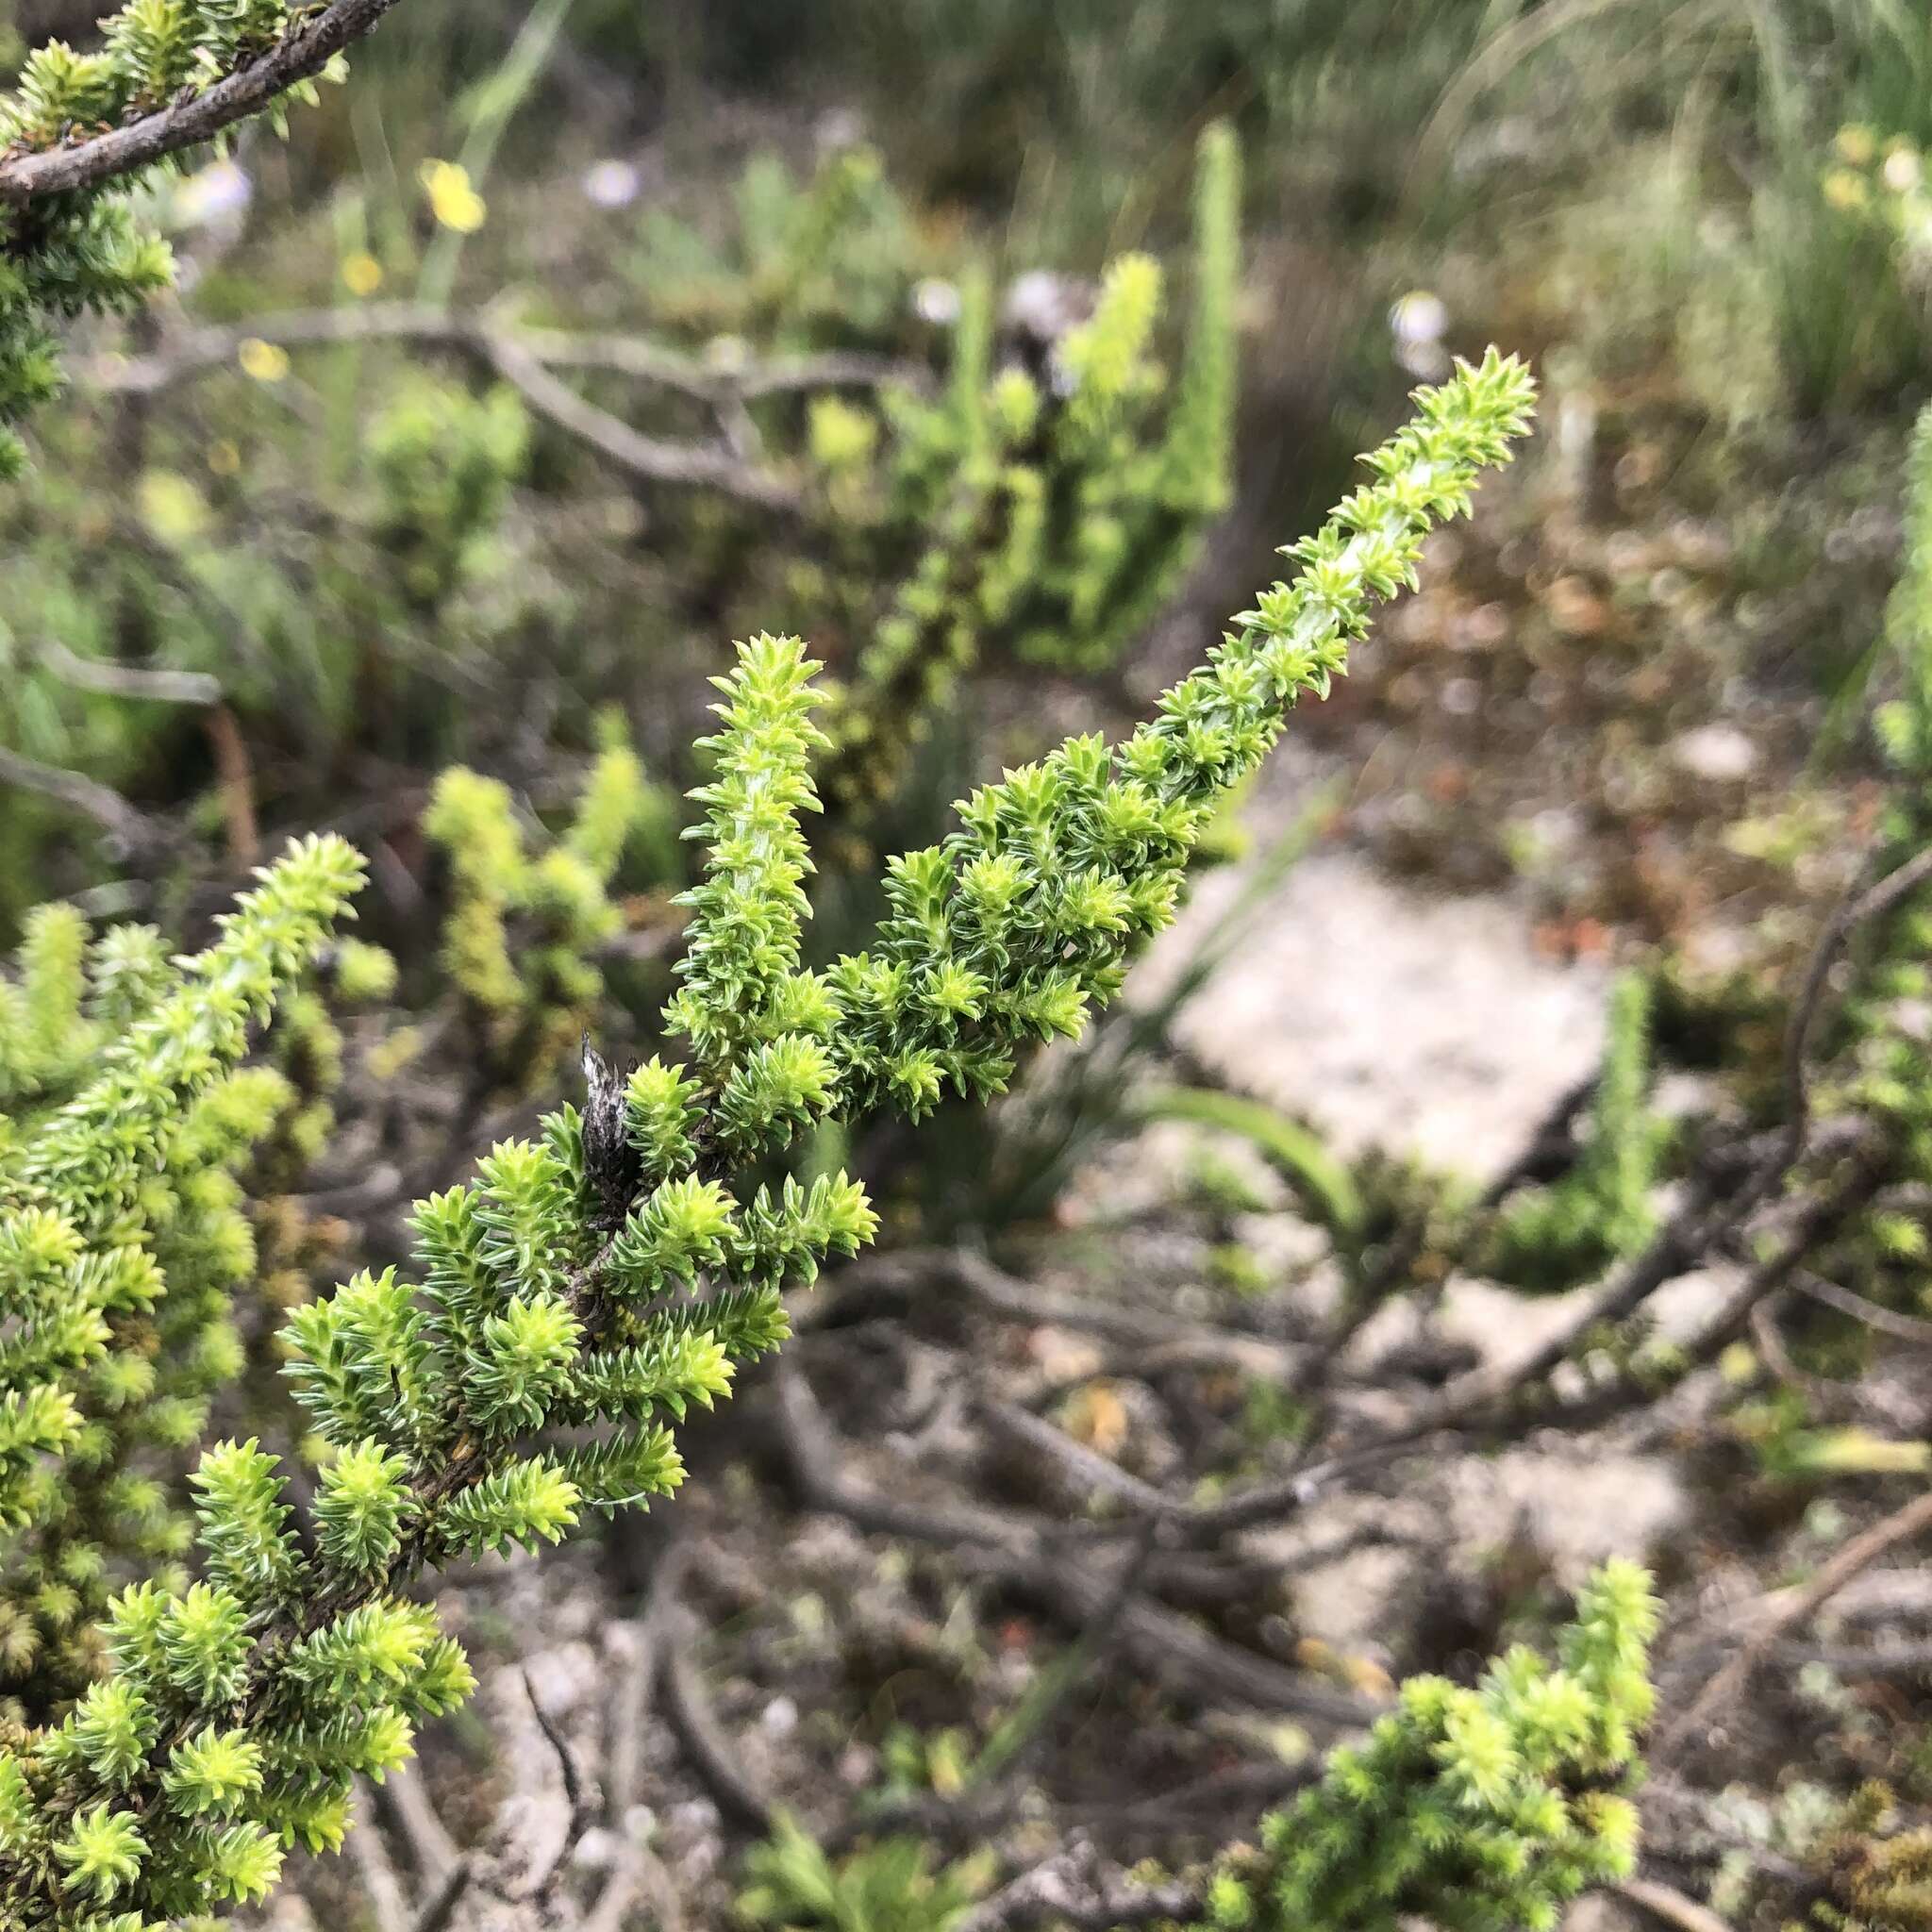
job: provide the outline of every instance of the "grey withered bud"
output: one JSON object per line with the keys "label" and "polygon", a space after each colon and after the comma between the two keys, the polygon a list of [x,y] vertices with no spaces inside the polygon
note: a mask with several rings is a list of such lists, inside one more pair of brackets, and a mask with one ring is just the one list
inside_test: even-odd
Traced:
{"label": "grey withered bud", "polygon": [[582,1139],[586,1174],[599,1195],[602,1222],[614,1227],[624,1220],[641,1177],[641,1155],[631,1145],[626,1135],[625,1095],[633,1062],[618,1065],[605,1059],[592,1044],[587,1031],[582,1040],[582,1063],[587,1086],[582,1114]]}

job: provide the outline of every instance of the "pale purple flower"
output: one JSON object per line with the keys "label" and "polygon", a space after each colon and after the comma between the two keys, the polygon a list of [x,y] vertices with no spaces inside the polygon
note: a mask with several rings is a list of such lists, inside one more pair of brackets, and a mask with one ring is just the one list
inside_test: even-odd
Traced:
{"label": "pale purple flower", "polygon": [[600,208],[614,210],[628,207],[638,198],[641,188],[641,172],[634,163],[619,158],[603,158],[594,163],[584,173],[581,182],[582,192],[589,201]]}
{"label": "pale purple flower", "polygon": [[1397,362],[1411,375],[1426,379],[1437,379],[1448,373],[1449,359],[1441,341],[1450,325],[1447,307],[1439,296],[1425,290],[1415,290],[1400,297],[1389,310],[1389,325],[1394,341]]}
{"label": "pale purple flower", "polygon": [[175,186],[170,198],[169,211],[175,225],[183,228],[216,227],[238,224],[252,203],[255,189],[250,175],[234,160],[224,158],[186,177]]}

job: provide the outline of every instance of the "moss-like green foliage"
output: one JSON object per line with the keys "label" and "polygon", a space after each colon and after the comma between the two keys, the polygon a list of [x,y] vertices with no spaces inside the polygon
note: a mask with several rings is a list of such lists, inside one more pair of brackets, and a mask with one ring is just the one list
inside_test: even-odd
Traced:
{"label": "moss-like green foliage", "polygon": [[1825,1896],[1812,1905],[1808,1922],[1827,1932],[1925,1932],[1932,1927],[1932,1828],[1903,1826],[1893,1792],[1875,1780],[1859,1787],[1831,1829],[1822,1835],[1809,1856]]}
{"label": "moss-like green foliage", "polygon": [[1474,1689],[1430,1675],[1407,1680],[1396,1710],[1377,1721],[1365,1745],[1335,1754],[1320,1785],[1263,1823],[1258,1848],[1237,1852],[1215,1875],[1197,1932],[1388,1932],[1420,1919],[1452,1932],[1554,1932],[1569,1901],[1589,1888],[1630,1874],[1638,1837],[1637,1810],[1621,1788],[1629,1782],[1652,1698],[1645,1659],[1657,1611],[1643,1572],[1614,1562],[1591,1578],[1561,1640],[1557,1668],[1521,1646],[1499,1657]]}
{"label": "moss-like green foliage", "polygon": [[[877,1224],[862,1187],[843,1174],[761,1183],[768,1158],[811,1124],[889,1107],[917,1120],[948,1090],[982,1097],[1005,1086],[1028,1042],[1077,1032],[1142,941],[1171,920],[1192,848],[1226,791],[1257,767],[1302,693],[1325,691],[1377,601],[1410,582],[1428,530],[1467,508],[1480,469],[1504,460],[1525,424],[1532,386],[1519,364],[1497,356],[1417,396],[1417,418],[1368,460],[1374,477],[1292,554],[1298,568],[1242,612],[1208,662],[1162,698],[1156,717],[1117,746],[1084,737],[964,800],[948,841],[892,860],[875,944],[820,972],[800,963],[816,694],[802,643],[765,636],[741,646],[717,709],[683,984],[664,1019],[691,1043],[691,1062],[614,1069],[588,1053],[589,1101],[491,1150],[472,1182],[417,1204],[413,1264],[359,1274],[287,1323],[292,1378],[324,1452],[312,1538],[299,1537],[278,1464],[253,1441],[208,1449],[194,1476],[199,1576],[149,1575],[114,1598],[97,1631],[112,1668],[66,1715],[0,1744],[0,1920],[25,1928],[136,1932],[267,1890],[289,1845],[341,1842],[352,1782],[402,1762],[417,1724],[462,1700],[472,1680],[461,1652],[403,1586],[425,1565],[562,1537],[587,1511],[640,1505],[681,1480],[673,1425],[786,1335],[782,1291],[871,1240]],[[110,1312],[164,1302],[150,1255],[126,1231],[189,1108],[241,1057],[250,1019],[310,952],[358,874],[347,847],[319,840],[273,871],[188,986],[147,1004],[75,1102],[27,1123],[7,1156],[21,1251],[3,1283],[31,1318],[11,1428],[9,1507],[28,1526],[45,1519],[84,1424],[70,1384],[108,1345]],[[21,1031],[42,1039],[33,1012],[68,998],[71,948],[47,940]],[[613,819],[599,811],[579,821],[573,858],[590,871],[613,849]],[[1572,1674],[1637,1668],[1587,1621]],[[1599,1757],[1611,1754],[1607,1718],[1592,1706],[1588,1732]]]}
{"label": "moss-like green foliage", "polygon": [[[43,150],[165,107],[188,90],[205,89],[279,41],[304,9],[285,0],[128,0],[104,21],[101,45],[86,53],[56,41],[29,54],[13,92],[0,98],[0,156]],[[173,267],[166,244],[140,230],[119,193],[62,196],[58,208],[0,213],[0,481],[18,471],[25,452],[11,425],[58,389],[59,373],[50,324],[92,310],[128,310],[169,283]]]}
{"label": "moss-like green foliage", "polygon": [[1600,1276],[1607,1267],[1639,1249],[1655,1230],[1654,1193],[1668,1129],[1646,1107],[1651,1074],[1648,1031],[1650,991],[1642,975],[1632,973],[1619,977],[1608,1003],[1606,1044],[1586,1143],[1571,1171],[1550,1186],[1526,1191],[1507,1206],[1499,1219],[1485,1265],[1497,1280],[1533,1291],[1560,1292]]}
{"label": "moss-like green foliage", "polygon": [[[208,1397],[239,1372],[242,1347],[229,1319],[232,1294],[255,1269],[256,1243],[236,1174],[279,1134],[299,1131],[304,1106],[326,1106],[275,1064],[243,1064],[255,1024],[275,1005],[313,999],[293,986],[361,876],[359,860],[337,840],[299,847],[229,914],[218,943],[193,958],[171,959],[152,927],[118,926],[92,940],[72,909],[53,905],[34,915],[13,978],[0,978],[0,1081],[9,1118],[0,1147],[0,1303],[8,1326],[0,1359],[0,1514],[8,1533],[0,1558],[0,1692],[35,1713],[83,1686],[105,1660],[98,1619],[110,1591],[142,1574],[184,1585],[192,1525],[184,1496],[160,1478],[181,1465],[206,1429]],[[297,1023],[312,1038],[326,1014]]]}
{"label": "moss-like green foliage", "polygon": [[780,1816],[770,1838],[748,1852],[745,1862],[749,1884],[737,1900],[738,1913],[748,1925],[785,1928],[798,1932],[948,1932],[964,1915],[991,1877],[986,1857],[967,1859],[934,1871],[931,1848],[915,1839],[893,1837],[856,1851],[836,1862],[790,1817]]}

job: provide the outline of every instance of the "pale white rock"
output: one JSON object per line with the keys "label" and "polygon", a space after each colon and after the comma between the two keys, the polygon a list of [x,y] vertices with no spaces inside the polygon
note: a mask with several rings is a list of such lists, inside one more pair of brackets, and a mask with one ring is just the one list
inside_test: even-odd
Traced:
{"label": "pale white rock", "polygon": [[592,1825],[579,1838],[571,1854],[573,1865],[584,1871],[599,1871],[608,1869],[615,1862],[624,1842],[618,1834],[604,1826]]}
{"label": "pale white rock", "polygon": [[1594,1290],[1584,1289],[1561,1295],[1524,1295],[1478,1279],[1458,1277],[1451,1281],[1440,1299],[1435,1326],[1439,1335],[1472,1348],[1486,1368],[1506,1369],[1526,1360],[1566,1330]]}
{"label": "pale white rock", "polygon": [[[511,1716],[519,1707],[526,1713],[528,1695],[532,1692],[554,1721],[592,1706],[603,1696],[606,1684],[603,1664],[595,1649],[587,1642],[575,1641],[532,1654],[518,1666],[508,1667],[498,1674],[494,1688],[496,1697]],[[526,1692],[524,1680],[526,1673],[530,1688]]]}
{"label": "pale white rock", "polygon": [[[1379,1146],[1478,1179],[1507,1164],[1560,1096],[1594,1067],[1601,1052],[1606,971],[1600,964],[1554,962],[1536,950],[1526,912],[1501,895],[1441,897],[1389,881],[1353,853],[1323,853],[1306,859],[1282,881],[1234,956],[1177,1019],[1179,1041],[1229,1085],[1311,1121],[1345,1155]],[[1152,1001],[1173,978],[1245,883],[1245,866],[1208,874],[1184,914],[1131,981],[1130,997]]]}
{"label": "pale white rock", "polygon": [[1694,1271],[1668,1282],[1647,1300],[1644,1310],[1660,1337],[1674,1342],[1686,1342],[1704,1331],[1714,1315],[1732,1298],[1742,1279],[1743,1270],[1736,1264],[1721,1263],[1710,1268]]}

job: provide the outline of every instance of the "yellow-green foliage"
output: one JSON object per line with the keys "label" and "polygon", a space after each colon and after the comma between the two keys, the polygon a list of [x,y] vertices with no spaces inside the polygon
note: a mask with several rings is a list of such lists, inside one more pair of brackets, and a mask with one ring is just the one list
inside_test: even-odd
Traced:
{"label": "yellow-green foliage", "polygon": [[[242,1365],[229,1303],[255,1267],[255,1239],[237,1175],[300,1116],[304,1098],[293,1078],[272,1064],[243,1063],[255,1024],[277,1002],[306,997],[293,987],[360,871],[340,841],[301,848],[232,914],[217,945],[191,959],[171,959],[153,927],[116,926],[92,941],[71,908],[51,906],[34,914],[12,975],[0,977],[0,1081],[9,1129],[0,1147],[0,1307],[10,1327],[0,1358],[0,1513],[11,1533],[0,1564],[0,1696],[35,1714],[79,1689],[105,1661],[98,1620],[111,1592],[139,1574],[183,1582],[192,1528],[179,1477],[207,1424],[208,1399]],[[310,1036],[328,1022],[308,1015]]]}
{"label": "yellow-green foliage", "polygon": [[[1134,953],[1173,920],[1194,847],[1228,791],[1257,769],[1302,695],[1326,692],[1380,601],[1410,583],[1429,530],[1467,509],[1480,471],[1506,458],[1526,425],[1532,385],[1519,363],[1494,356],[1416,399],[1417,418],[1368,459],[1373,478],[1292,552],[1296,569],[1236,616],[1221,646],[1121,743],[1081,737],[959,802],[955,833],[886,866],[886,911],[868,948],[813,970],[802,949],[817,671],[797,638],[760,636],[741,645],[717,708],[680,991],[662,1015],[691,1061],[618,1070],[587,1052],[588,1101],[491,1150],[471,1182],[417,1203],[413,1265],[362,1274],[289,1318],[291,1377],[325,1454],[304,1538],[276,1459],[254,1441],[215,1443],[194,1471],[200,1577],[183,1588],[165,1553],[86,1630],[110,1667],[64,1714],[0,1740],[0,1923],[49,1932],[142,1932],[267,1891],[290,1845],[338,1846],[357,1776],[381,1777],[408,1757],[417,1725],[462,1702],[474,1683],[461,1651],[406,1586],[425,1565],[561,1538],[588,1510],[625,1508],[674,1490],[684,1474],[673,1425],[786,1337],[784,1293],[876,1236],[864,1188],[842,1174],[760,1181],[801,1133],[889,1108],[918,1122],[949,1091],[981,1099],[1004,1089],[1032,1043],[1074,1034],[1119,990]],[[148,1245],[154,1179],[179,1153],[184,1124],[247,1050],[250,1023],[321,945],[360,868],[339,840],[295,848],[231,918],[220,944],[143,1002],[75,1103],[28,1119],[5,1150],[0,1294],[21,1321],[0,1412],[0,1497],[29,1557],[94,1469],[111,1486],[127,1465],[92,1460],[81,1381],[125,1324],[175,1302]],[[1455,1845],[1419,1837],[1427,1874],[1451,1868],[1480,1833],[1521,1828],[1528,1867],[1510,1875],[1524,1896],[1560,1895],[1573,1873],[1614,1866],[1615,1801],[1598,1791],[1567,1807],[1539,1782],[1557,1761],[1601,1773],[1624,1763],[1643,1693],[1631,1593],[1605,1585],[1554,1674],[1512,1656],[1486,1692],[1418,1692],[1389,1749],[1409,1798],[1429,1772],[1490,1807]],[[577,942],[605,927],[603,864],[617,849],[608,774],[579,832],[532,858],[505,795],[469,774],[447,779],[437,808],[458,884],[497,942],[456,957],[488,992],[525,972],[530,949],[504,934],[525,911]],[[72,946],[43,936],[44,982],[20,993],[23,1038],[42,1038],[35,1012],[69,1008]],[[1459,1747],[1440,1764],[1413,1734],[1433,1724]]]}
{"label": "yellow-green foliage", "polygon": [[494,531],[509,487],[521,473],[527,454],[529,424],[515,391],[500,386],[478,397],[460,385],[421,374],[408,380],[370,424],[365,446],[377,492],[377,526],[400,558],[404,582],[411,597],[427,605],[447,594],[465,570],[473,545]]}
{"label": "yellow-green foliage", "polygon": [[1028,357],[996,361],[992,290],[983,273],[961,277],[949,380],[932,401],[897,391],[885,396],[886,436],[863,431],[851,403],[819,404],[810,439],[829,504],[861,533],[841,533],[858,583],[897,582],[853,665],[846,708],[834,726],[841,753],[830,785],[848,807],[892,789],[907,749],[974,661],[994,648],[1063,670],[1089,671],[1108,665],[1135,640],[1192,560],[1202,530],[1231,500],[1240,265],[1238,154],[1231,130],[1216,125],[1201,139],[1194,199],[1193,309],[1177,382],[1156,350],[1164,287],[1161,266],[1147,255],[1126,255],[1106,270],[1089,315]]}
{"label": "yellow-green foliage", "polygon": [[748,1852],[745,1863],[750,1883],[737,1900],[738,1914],[748,1925],[785,1928],[785,1932],[950,1932],[987,1886],[991,1859],[984,1854],[935,1871],[931,1848],[913,1838],[891,1837],[835,1860],[790,1817],[780,1815],[769,1839]]}
{"label": "yellow-green foliage", "polygon": [[1932,775],[1932,408],[1921,413],[1911,438],[1906,482],[1906,516],[1901,570],[1887,612],[1887,641],[1904,688],[1900,696],[1878,708],[1876,723],[1881,743],[1900,774],[1919,780]]}
{"label": "yellow-green foliage", "polygon": [[442,960],[452,981],[477,1019],[492,1063],[503,1078],[535,1084],[554,1073],[559,1055],[572,1050],[604,992],[597,951],[624,929],[623,912],[609,892],[627,850],[640,848],[662,859],[670,805],[626,741],[611,741],[590,770],[574,819],[560,839],[550,841],[533,822],[528,828],[507,784],[459,766],[440,774],[424,821],[425,831],[448,858],[451,901],[443,925]]}
{"label": "yellow-green foliage", "polygon": [[[1921,884],[1859,939],[1855,980],[1844,1006],[1844,1074],[1863,1104],[1888,1122],[1886,1180],[1915,1188],[1932,1178],[1932,1069],[1918,1015],[1931,993],[1932,890]],[[1878,740],[1897,777],[1886,819],[1880,864],[1886,871],[1911,861],[1932,838],[1926,787],[1932,776],[1932,409],[1924,410],[1914,427],[1907,465],[1901,573],[1887,609],[1886,641],[1898,692],[1875,713]],[[1926,1237],[1923,1217],[1880,1204],[1859,1216],[1862,1239],[1842,1265],[1863,1291],[1912,1307],[1923,1284]]]}
{"label": "yellow-green foliage", "polygon": [[[274,1137],[257,1152],[258,1168],[268,1180],[294,1182],[324,1151],[335,1124],[334,1096],[343,1075],[344,1041],[328,999],[313,985],[291,989],[281,1005],[277,1025],[266,1049],[271,1064],[288,1085],[289,1104],[281,1112]],[[336,959],[327,977],[331,998],[342,1006],[367,1003],[369,985],[394,980],[394,961],[380,947],[359,947],[348,974]]]}
{"label": "yellow-green foliage", "polygon": [[1420,1919],[1451,1932],[1555,1932],[1568,1903],[1586,1890],[1631,1873],[1640,1827],[1635,1807],[1624,1792],[1653,1703],[1645,1658],[1658,1611],[1643,1572],[1614,1562],[1591,1578],[1560,1641],[1557,1668],[1520,1646],[1496,1660],[1474,1689],[1428,1675],[1406,1681],[1397,1709],[1377,1721],[1365,1745],[1335,1753],[1321,1784],[1263,1824],[1258,1848],[1237,1852],[1215,1876],[1196,1932],[1392,1932]]}
{"label": "yellow-green foliage", "polygon": [[873,150],[859,145],[833,149],[821,159],[809,180],[800,185],[778,157],[761,154],[747,165],[735,191],[735,233],[722,243],[661,208],[646,215],[633,266],[636,281],[658,325],[704,340],[744,337],[792,347],[855,330],[867,334],[891,325],[902,311],[913,271],[909,223]]}
{"label": "yellow-green foliage", "polygon": [[1824,1835],[1810,1855],[1827,1896],[1812,1906],[1811,1922],[1829,1932],[1927,1932],[1932,1926],[1932,1828],[1901,1828],[1895,1797],[1884,1784],[1871,1782],[1859,1788],[1832,1829]]}
{"label": "yellow-green foliage", "polygon": [[[121,670],[195,673],[222,698],[258,764],[295,749],[287,766],[322,790],[361,751],[411,761],[452,755],[492,724],[488,700],[508,636],[525,645],[558,605],[542,573],[511,570],[525,527],[508,512],[527,443],[527,421],[516,396],[417,375],[380,393],[340,479],[312,447],[296,459],[299,479],[277,475],[282,455],[256,440],[277,416],[254,384],[212,394],[233,434],[213,446],[234,475],[211,469],[167,422],[140,441],[150,460],[127,485],[125,418],[64,419],[48,438],[48,460],[33,490],[9,492],[0,509],[0,746],[150,798],[157,777],[207,782],[205,705],[154,703],[74,675],[75,658],[108,680]],[[0,926],[9,926],[48,887],[48,852],[64,853],[76,821],[69,810],[10,790],[0,818]],[[123,522],[102,523],[102,502],[116,502]],[[288,491],[301,491],[302,511],[288,514]],[[465,691],[465,706],[451,705],[453,675]],[[163,795],[156,814],[189,800]]]}
{"label": "yellow-green foliage", "polygon": [[1616,981],[1608,1004],[1606,1043],[1586,1141],[1572,1170],[1549,1186],[1529,1190],[1508,1204],[1498,1221],[1485,1265],[1497,1280],[1535,1291],[1559,1292],[1599,1276],[1609,1264],[1635,1252],[1653,1233],[1657,1220],[1652,1202],[1668,1129],[1646,1107],[1650,1081],[1649,988],[1642,976],[1631,972]]}

